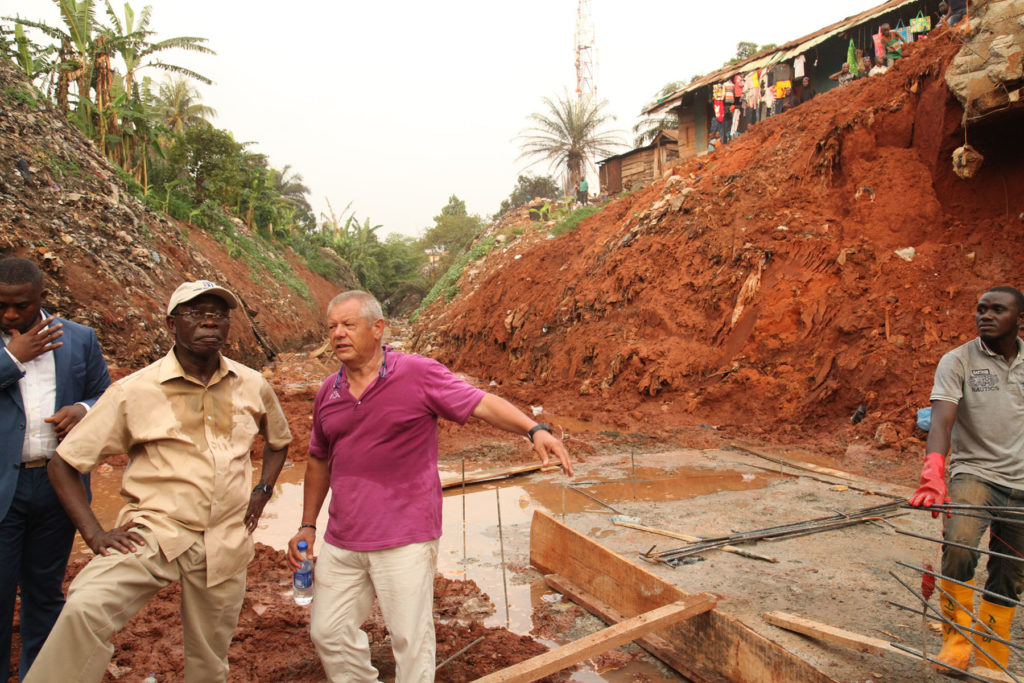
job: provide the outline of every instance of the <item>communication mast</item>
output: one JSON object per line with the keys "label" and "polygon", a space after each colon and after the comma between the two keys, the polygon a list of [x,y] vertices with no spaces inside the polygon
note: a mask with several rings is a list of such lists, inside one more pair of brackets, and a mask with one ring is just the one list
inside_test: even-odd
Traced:
{"label": "communication mast", "polygon": [[594,26],[590,0],[578,0],[577,20],[576,24],[575,41],[576,92],[578,104],[588,99],[593,99],[596,93],[596,88],[594,78]]}

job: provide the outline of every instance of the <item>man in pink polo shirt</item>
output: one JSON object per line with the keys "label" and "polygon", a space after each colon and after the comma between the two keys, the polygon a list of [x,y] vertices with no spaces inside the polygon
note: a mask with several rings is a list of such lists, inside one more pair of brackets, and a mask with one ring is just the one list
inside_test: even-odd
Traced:
{"label": "man in pink polo shirt", "polygon": [[434,681],[435,649],[432,591],[441,526],[442,492],[437,467],[438,448],[437,423],[439,416],[463,424],[472,415],[506,431],[529,436],[544,465],[556,457],[567,475],[573,475],[568,453],[561,441],[507,401],[467,384],[438,362],[416,355],[398,353],[381,344],[386,323],[379,303],[367,292],[351,291],[336,296],[327,307],[330,341],[343,368],[326,379],[315,398],[312,433],[304,489],[304,506],[300,528],[289,544],[289,562],[295,570],[304,558],[297,542],[306,541],[308,558],[313,558],[316,520],[329,488],[332,493],[324,546],[317,563],[311,617],[311,636],[330,681],[349,683],[378,680],[378,671],[371,665],[367,635],[360,629],[377,597],[391,637],[398,683]]}

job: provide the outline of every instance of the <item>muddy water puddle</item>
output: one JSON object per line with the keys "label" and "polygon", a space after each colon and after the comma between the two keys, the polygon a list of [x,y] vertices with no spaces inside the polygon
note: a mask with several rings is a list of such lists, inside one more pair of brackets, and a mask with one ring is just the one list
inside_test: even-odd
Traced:
{"label": "muddy water puddle", "polygon": [[[502,626],[518,634],[529,634],[533,626],[532,614],[546,602],[558,599],[542,581],[529,581],[524,553],[533,512],[538,509],[557,515],[584,512],[613,514],[612,508],[634,501],[652,502],[678,500],[719,492],[762,488],[779,477],[769,474],[687,468],[626,467],[626,477],[631,470],[635,478],[591,476],[568,480],[556,474],[533,475],[466,486],[465,493],[458,487],[445,491],[438,569],[447,578],[473,580],[489,597],[496,610],[483,620],[486,626]],[[301,520],[305,463],[287,463],[255,533],[255,540],[279,549],[285,548]],[[122,468],[93,474],[93,508],[103,526],[112,525],[121,506],[119,493]],[[572,681],[625,681],[639,680],[669,681],[652,664],[633,662],[613,672],[577,671]],[[327,523],[329,493],[317,522],[319,542]],[[88,555],[88,550],[79,539],[75,554]]]}

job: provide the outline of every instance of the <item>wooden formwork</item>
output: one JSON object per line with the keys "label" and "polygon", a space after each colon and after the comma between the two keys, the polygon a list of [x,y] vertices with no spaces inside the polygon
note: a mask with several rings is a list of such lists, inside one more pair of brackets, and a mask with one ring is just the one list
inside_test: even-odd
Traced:
{"label": "wooden formwork", "polygon": [[[688,600],[692,596],[640,566],[632,563],[541,511],[535,511],[531,525],[530,563],[543,573],[551,585],[608,621],[621,621],[676,602]],[[836,683],[832,679],[803,660],[721,611],[714,609],[638,639],[638,643],[688,678],[696,682],[805,683]]]}

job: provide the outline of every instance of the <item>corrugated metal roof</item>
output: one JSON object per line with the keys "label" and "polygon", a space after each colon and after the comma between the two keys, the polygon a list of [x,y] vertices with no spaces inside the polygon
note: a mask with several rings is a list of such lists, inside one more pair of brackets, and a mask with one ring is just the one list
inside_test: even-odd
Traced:
{"label": "corrugated metal roof", "polygon": [[791,59],[834,36],[871,19],[919,0],[889,0],[889,1],[856,15],[849,17],[801,38],[789,42],[766,54],[755,55],[743,61],[727,66],[697,80],[663,99],[642,112],[649,115],[676,105],[685,93],[691,92],[705,86],[725,80],[739,73],[745,73]]}

